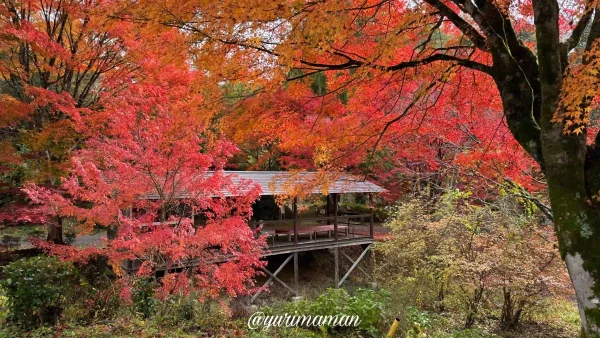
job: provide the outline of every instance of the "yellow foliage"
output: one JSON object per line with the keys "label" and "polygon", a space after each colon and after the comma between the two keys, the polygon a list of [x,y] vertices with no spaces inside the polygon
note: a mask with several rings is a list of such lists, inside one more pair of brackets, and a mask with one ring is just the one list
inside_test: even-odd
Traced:
{"label": "yellow foliage", "polygon": [[565,133],[578,135],[584,132],[586,127],[590,122],[590,114],[593,108],[592,103],[597,94],[600,84],[600,78],[599,74],[600,64],[600,43],[596,42],[592,46],[582,57],[583,61],[582,63],[569,69],[565,75],[559,107],[554,116],[552,121],[556,123],[563,123]]}

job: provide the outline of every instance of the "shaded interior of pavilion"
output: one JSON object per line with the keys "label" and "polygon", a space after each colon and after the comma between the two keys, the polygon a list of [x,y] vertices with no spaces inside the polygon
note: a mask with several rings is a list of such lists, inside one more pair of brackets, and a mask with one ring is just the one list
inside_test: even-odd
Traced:
{"label": "shaded interior of pavilion", "polygon": [[362,238],[373,238],[374,222],[373,210],[369,206],[371,202],[368,194],[339,194],[315,195],[302,199],[294,200],[279,206],[275,197],[267,195],[261,197],[253,206],[253,216],[250,225],[259,234],[265,236],[270,248],[280,248],[294,244],[299,245],[317,242],[340,241]]}

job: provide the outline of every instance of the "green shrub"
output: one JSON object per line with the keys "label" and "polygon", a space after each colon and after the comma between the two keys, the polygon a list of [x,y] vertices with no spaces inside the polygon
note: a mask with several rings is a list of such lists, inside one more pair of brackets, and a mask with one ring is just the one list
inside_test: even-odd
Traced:
{"label": "green shrub", "polygon": [[66,297],[76,285],[78,272],[70,263],[61,261],[53,257],[38,256],[19,260],[8,265],[3,269],[4,279],[0,281],[0,286],[7,299],[11,319],[22,325],[36,325],[56,322],[65,305]]}
{"label": "green shrub", "polygon": [[548,295],[570,294],[568,278],[553,239],[553,228],[540,224],[539,219],[530,214],[530,208],[512,196],[505,196],[483,206],[469,201],[470,192],[455,191],[444,194],[439,200],[411,199],[398,205],[393,215],[386,224],[393,232],[388,240],[376,243],[374,277],[384,287],[394,293],[394,298],[405,300],[393,303],[415,305],[420,309],[444,313],[460,313],[465,330],[488,318],[498,318],[501,326],[510,329],[516,328],[521,321],[539,306]]}
{"label": "green shrub", "polygon": [[[213,311],[211,311],[210,303],[202,303],[199,299],[198,295],[194,294],[184,296],[180,295],[171,295],[165,300],[157,302],[155,308],[155,314],[153,318],[157,321],[166,325],[176,325],[185,322],[194,322],[198,324],[202,321],[208,319],[213,316]],[[224,320],[224,316],[219,319]]]}
{"label": "green shrub", "polygon": [[155,297],[155,290],[157,286],[157,283],[155,279],[151,277],[145,277],[143,278],[136,278],[134,282],[132,294],[133,305],[132,309],[139,315],[140,315],[144,318],[150,317],[154,312],[155,307],[159,301]]}

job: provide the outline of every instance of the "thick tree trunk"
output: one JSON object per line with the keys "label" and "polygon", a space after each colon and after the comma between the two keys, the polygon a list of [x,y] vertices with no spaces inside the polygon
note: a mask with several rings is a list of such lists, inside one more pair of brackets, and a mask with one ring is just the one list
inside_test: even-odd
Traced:
{"label": "thick tree trunk", "polygon": [[591,311],[598,307],[598,297],[594,293],[594,286],[596,283],[588,271],[584,267],[584,262],[579,254],[567,254],[565,258],[565,262],[575,290],[579,313],[584,331],[589,333],[594,332],[598,333],[598,327],[596,321],[588,322],[586,312]]}
{"label": "thick tree trunk", "polygon": [[[586,164],[587,150],[585,133],[578,135],[564,133],[564,123],[557,123],[554,119],[556,113],[562,109],[559,104],[562,90],[564,72],[560,49],[560,33],[558,25],[559,11],[558,2],[551,0],[533,0],[539,68],[539,76],[541,96],[541,116],[540,120],[543,166],[548,184],[548,188],[561,255],[567,264],[572,282],[576,292],[582,323],[582,334],[587,337],[600,337],[599,325],[600,321],[600,251],[597,247],[600,242],[600,216],[588,194],[586,183]],[[572,87],[568,90],[578,90]]]}
{"label": "thick tree trunk", "polygon": [[600,250],[597,246],[600,242],[600,218],[586,192],[583,166],[585,155],[581,149],[585,149],[585,144],[573,136],[565,136],[561,130],[547,130],[542,136],[549,192],[561,254],[566,264],[575,290],[584,333],[586,337],[600,337],[599,325],[600,321]]}

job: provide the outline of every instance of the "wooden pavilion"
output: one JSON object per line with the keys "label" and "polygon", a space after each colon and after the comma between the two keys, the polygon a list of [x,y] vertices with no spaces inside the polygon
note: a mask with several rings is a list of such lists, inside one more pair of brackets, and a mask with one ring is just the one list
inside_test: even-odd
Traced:
{"label": "wooden pavilion", "polygon": [[[292,218],[286,218],[284,212],[280,212],[277,220],[254,220],[248,225],[267,236],[268,249],[263,256],[287,255],[282,264],[273,271],[263,268],[263,270],[269,278],[251,299],[251,303],[263,292],[272,281],[276,281],[297,296],[299,296],[298,279],[298,253],[326,249],[334,250],[334,268],[335,288],[340,287],[352,272],[356,269],[366,274],[358,265],[370,249],[374,240],[373,208],[367,213],[340,212],[339,207],[340,194],[368,194],[370,200],[373,194],[387,191],[373,183],[348,174],[343,174],[336,177],[334,181],[318,184],[316,173],[312,172],[248,171],[225,171],[234,184],[251,181],[261,186],[261,196],[275,196],[288,195],[290,190],[296,187],[309,188],[309,193],[323,195],[327,191],[327,207],[316,217],[301,217],[298,208],[298,198],[293,198],[291,202]],[[277,277],[286,265],[293,260],[294,269],[294,286],[290,286]],[[351,246],[361,246],[363,252],[354,260],[339,249]],[[349,270],[340,278],[339,260],[341,255],[352,263]],[[127,261],[123,267],[130,272],[136,271],[140,262]],[[181,267],[194,265],[193,259]],[[222,195],[233,196],[230,192],[224,191]],[[151,199],[151,194],[145,197]]]}

